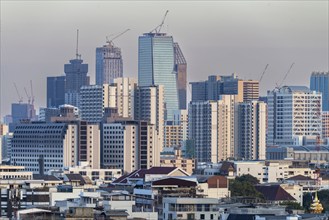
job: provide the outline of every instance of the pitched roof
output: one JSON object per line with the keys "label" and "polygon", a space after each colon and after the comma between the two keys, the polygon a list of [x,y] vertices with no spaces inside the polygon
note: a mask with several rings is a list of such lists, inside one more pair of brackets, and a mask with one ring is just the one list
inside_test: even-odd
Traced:
{"label": "pitched roof", "polygon": [[112,184],[122,184],[127,183],[129,178],[134,179],[144,179],[146,174],[161,175],[169,174],[178,168],[174,167],[153,167],[149,169],[139,169],[132,172],[130,174],[124,175],[112,182]]}
{"label": "pitched roof", "polygon": [[153,181],[152,185],[155,186],[165,186],[163,185],[170,186],[187,187],[193,187],[197,186],[197,184],[196,182],[192,180],[188,180],[184,179],[170,177],[170,178],[161,179],[159,180]]}
{"label": "pitched roof", "polygon": [[220,168],[220,173],[223,174],[227,174],[230,172],[228,171],[232,171],[236,170],[234,168],[234,163],[228,161],[224,161],[222,164],[222,166]]}
{"label": "pitched roof", "polygon": [[52,175],[45,175],[37,174],[33,174],[33,179],[36,180],[52,181],[59,181],[61,180],[56,177]]}
{"label": "pitched roof", "polygon": [[292,177],[291,177],[285,180],[314,180],[312,178],[301,175],[297,175]]}
{"label": "pitched roof", "polygon": [[85,184],[86,183],[84,179],[81,174],[66,174],[64,175],[68,178],[69,182],[75,182],[79,181],[81,185]]}
{"label": "pitched roof", "polygon": [[256,190],[263,194],[265,199],[269,201],[295,201],[295,198],[294,198],[286,191],[279,185],[258,185],[254,187],[256,188]]}

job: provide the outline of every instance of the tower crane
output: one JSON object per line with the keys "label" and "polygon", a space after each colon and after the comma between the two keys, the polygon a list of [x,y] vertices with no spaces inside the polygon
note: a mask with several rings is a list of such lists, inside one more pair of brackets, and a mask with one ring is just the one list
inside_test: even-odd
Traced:
{"label": "tower crane", "polygon": [[285,80],[289,74],[291,70],[295,63],[293,62],[290,67],[286,74],[285,75],[282,81],[279,85],[278,87],[281,87]]}
{"label": "tower crane", "polygon": [[270,64],[267,64],[264,70],[261,75],[261,76],[259,80],[259,84],[261,82],[266,71],[269,65]]}
{"label": "tower crane", "polygon": [[19,102],[18,100],[19,104],[23,102],[23,98],[20,94],[17,88],[16,83],[14,83],[14,86],[16,90],[17,96],[18,94]]}
{"label": "tower crane", "polygon": [[29,105],[31,101],[31,97],[28,93],[25,87],[24,88],[25,92],[28,99],[28,103]]}
{"label": "tower crane", "polygon": [[121,36],[130,30],[131,29],[126,29],[126,30],[118,34],[111,38],[109,37],[113,35],[106,36],[106,43],[107,43],[112,46],[114,46],[113,41],[114,40]]}
{"label": "tower crane", "polygon": [[156,27],[152,30],[149,32],[152,33],[155,31],[155,33],[160,33],[162,27],[165,21],[167,15],[169,11],[168,9],[167,11],[166,11],[161,23]]}

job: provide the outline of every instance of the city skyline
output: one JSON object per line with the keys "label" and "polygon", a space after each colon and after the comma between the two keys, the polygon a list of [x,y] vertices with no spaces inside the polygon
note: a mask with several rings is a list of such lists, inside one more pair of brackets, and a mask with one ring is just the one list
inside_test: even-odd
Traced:
{"label": "city skyline", "polygon": [[[104,44],[106,35],[118,33],[127,28],[132,30],[114,42],[121,49],[124,62],[124,77],[137,77],[138,49],[138,36],[150,31],[160,23],[166,9],[170,10],[162,30],[174,37],[181,47],[188,64],[188,82],[206,80],[208,75],[220,74],[227,75],[236,72],[240,78],[258,80],[266,64],[270,65],[260,85],[261,95],[265,95],[267,89],[273,89],[277,83],[281,82],[291,63],[296,62],[285,84],[309,86],[309,77],[312,71],[328,71],[328,2],[324,1],[308,2],[254,2],[250,1],[242,2],[227,2],[223,1],[215,2],[161,2],[157,3],[147,2],[73,2],[5,2],[1,1],[1,117],[10,113],[10,104],[18,101],[13,82],[18,85],[21,96],[27,101],[24,92],[24,87],[28,87],[29,80],[33,80],[36,108],[46,107],[46,76],[64,75],[64,64],[75,56],[76,36],[76,29],[80,29],[79,51],[85,64],[89,64],[89,75],[91,79],[91,84],[95,84],[95,49],[100,45]],[[97,16],[91,18],[83,15],[98,10]]]}

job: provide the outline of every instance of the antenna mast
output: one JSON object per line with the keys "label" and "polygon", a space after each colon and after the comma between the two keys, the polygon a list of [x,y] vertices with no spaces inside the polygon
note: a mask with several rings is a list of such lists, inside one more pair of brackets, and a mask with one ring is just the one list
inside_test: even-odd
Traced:
{"label": "antenna mast", "polygon": [[77,34],[76,47],[76,59],[81,59],[81,56],[78,52],[78,47],[79,33],[79,29],[77,29]]}

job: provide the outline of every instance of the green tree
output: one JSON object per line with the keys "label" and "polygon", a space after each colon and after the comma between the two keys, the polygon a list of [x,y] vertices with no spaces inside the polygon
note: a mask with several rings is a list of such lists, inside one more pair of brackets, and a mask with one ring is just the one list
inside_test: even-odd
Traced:
{"label": "green tree", "polygon": [[256,190],[255,185],[259,183],[259,181],[254,177],[248,174],[249,175],[243,175],[239,177],[236,177],[235,180],[231,180],[229,186],[230,191],[232,196],[241,196],[250,197],[259,198],[263,199],[264,198],[262,194]]}

